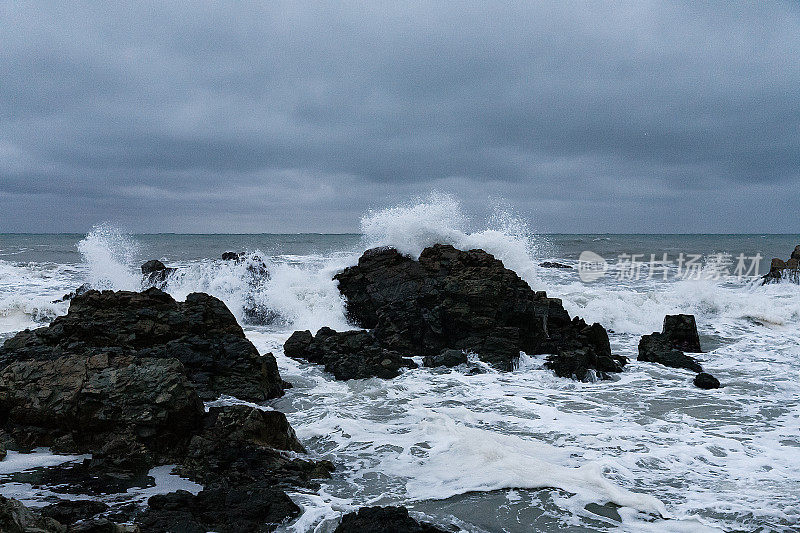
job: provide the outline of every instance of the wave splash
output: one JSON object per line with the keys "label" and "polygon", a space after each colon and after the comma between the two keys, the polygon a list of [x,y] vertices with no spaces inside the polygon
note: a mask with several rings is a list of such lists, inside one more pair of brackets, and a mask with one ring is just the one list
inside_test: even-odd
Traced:
{"label": "wave splash", "polygon": [[418,258],[423,249],[434,244],[449,244],[460,249],[480,248],[492,254],[530,284],[535,283],[537,268],[536,258],[547,243],[544,238],[536,236],[523,219],[505,210],[497,209],[481,229],[470,231],[473,226],[463,210],[461,203],[451,195],[431,194],[427,198],[385,209],[368,211],[361,219],[361,228],[365,248],[390,246],[407,255]]}

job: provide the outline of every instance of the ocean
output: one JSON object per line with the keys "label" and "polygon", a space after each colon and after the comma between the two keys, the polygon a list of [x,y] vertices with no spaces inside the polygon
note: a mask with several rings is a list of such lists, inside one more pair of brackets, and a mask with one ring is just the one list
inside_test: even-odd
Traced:
{"label": "ocean", "polygon": [[[196,291],[211,293],[226,302],[258,349],[276,355],[282,377],[295,386],[269,405],[284,412],[311,456],[333,460],[338,470],[317,492],[291,493],[304,515],[281,531],[324,532],[342,512],[363,505],[405,504],[419,518],[476,532],[600,531],[798,531],[800,515],[800,286],[788,282],[762,286],[758,276],[767,272],[771,257],[788,258],[800,235],[541,235],[514,216],[502,214],[477,225],[446,201],[403,206],[365,214],[359,234],[133,235],[104,224],[85,234],[32,235],[0,234],[0,341],[21,330],[45,325],[67,310],[69,303],[55,301],[84,283],[100,289],[141,289],[140,264],[154,257],[177,269],[165,289],[179,300]],[[632,359],[618,380],[586,383],[562,379],[541,368],[543,357],[522,355],[517,370],[472,375],[422,367],[390,380],[335,381],[318,367],[287,358],[282,353],[283,342],[296,329],[349,328],[332,274],[356,261],[365,248],[390,245],[413,257],[437,241],[463,248],[481,248],[495,255],[536,289],[562,299],[567,311],[609,329],[613,352]],[[635,361],[640,336],[659,330],[665,314],[694,313],[705,352],[698,359],[725,387],[707,392],[694,387],[691,372]],[[11,473],[67,460],[40,450],[28,459],[12,453],[0,466],[0,492],[36,506],[58,491],[57,487],[35,488]],[[597,280],[583,280],[581,253],[594,252],[607,263]],[[162,469],[159,487],[164,490],[182,483]],[[219,259],[224,251],[247,252],[240,263]],[[269,276],[254,276],[248,265],[266,263]],[[542,268],[542,261],[565,263],[573,269]]]}

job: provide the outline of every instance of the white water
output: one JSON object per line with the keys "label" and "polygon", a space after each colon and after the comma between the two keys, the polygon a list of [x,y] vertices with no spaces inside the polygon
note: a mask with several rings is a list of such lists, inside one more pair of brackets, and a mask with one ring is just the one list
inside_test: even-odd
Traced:
{"label": "white water", "polygon": [[[800,519],[800,287],[787,284],[767,286],[733,280],[666,281],[605,279],[591,284],[580,283],[574,271],[538,268],[539,257],[573,263],[576,251],[543,257],[544,250],[558,249],[558,244],[540,240],[517,218],[500,212],[484,224],[467,219],[454,198],[437,196],[423,202],[369,213],[362,219],[363,242],[330,254],[265,253],[253,248],[240,264],[212,259],[164,261],[179,268],[165,288],[179,300],[195,290],[220,296],[242,322],[248,305],[274,311],[277,318],[267,325],[244,325],[260,352],[275,352],[283,377],[296,386],[272,406],[285,412],[311,454],[331,459],[339,466],[336,476],[317,493],[292,495],[305,511],[301,519],[287,528],[295,531],[328,530],[341,513],[363,504],[405,504],[440,524],[456,523],[471,531],[522,531],[570,528],[575,530],[700,531],[704,528],[791,531]],[[488,250],[517,272],[535,289],[562,298],[568,311],[610,328],[613,351],[633,359],[618,382],[581,383],[560,379],[541,369],[541,359],[525,356],[517,372],[475,375],[418,368],[392,380],[334,381],[317,367],[283,357],[281,344],[294,329],[347,328],[343,303],[331,275],[355,261],[364,247],[390,245],[413,257],[435,242]],[[85,262],[78,265],[19,264],[0,261],[0,334],[35,325],[65,311],[67,305],[48,302],[86,281],[103,288],[136,289],[140,281],[136,268],[144,259],[135,240],[107,227],[92,232],[78,245]],[[635,361],[638,336],[660,329],[665,313],[695,313],[706,351],[699,359],[726,387],[704,392],[691,386],[691,373]],[[586,504],[616,502],[622,522],[595,514]],[[247,269],[264,261],[270,276],[255,276]]]}

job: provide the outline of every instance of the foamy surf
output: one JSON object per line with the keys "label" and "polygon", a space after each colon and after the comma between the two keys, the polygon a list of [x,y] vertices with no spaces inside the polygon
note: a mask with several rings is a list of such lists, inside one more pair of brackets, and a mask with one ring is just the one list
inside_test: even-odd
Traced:
{"label": "foamy surf", "polygon": [[[606,257],[622,237],[570,236],[539,237],[513,214],[499,212],[488,221],[468,219],[455,198],[441,195],[364,215],[361,236],[303,236],[308,245],[301,249],[293,236],[209,237],[189,251],[178,247],[181,236],[129,236],[106,225],[69,244],[82,252],[74,263],[54,263],[48,259],[20,262],[12,249],[0,261],[0,335],[48,323],[70,304],[52,302],[84,283],[111,289],[140,289],[140,263],[156,257],[178,270],[166,280],[165,290],[181,301],[192,291],[210,292],[227,304],[261,352],[275,352],[282,376],[296,386],[269,407],[284,411],[310,454],[336,462],[338,472],[316,492],[291,494],[305,513],[285,530],[330,532],[340,514],[362,505],[403,504],[440,525],[456,524],[468,531],[593,530],[662,531],[746,530],[791,531],[800,520],[800,442],[797,438],[800,416],[796,400],[800,395],[800,288],[790,284],[763,286],[744,280],[617,280],[612,275],[591,284],[581,283],[575,271],[539,268],[540,259],[556,260],[574,265],[581,250],[605,245]],[[532,285],[562,299],[569,312],[610,328],[613,351],[633,359],[617,382],[579,383],[559,378],[542,369],[542,358],[522,355],[517,371],[474,375],[422,368],[390,380],[334,381],[318,367],[283,357],[282,344],[294,329],[349,328],[333,273],[355,262],[365,247],[390,245],[413,257],[435,242],[488,250]],[[691,385],[691,373],[636,361],[639,336],[659,329],[665,313],[695,313],[706,353],[697,356],[725,385],[717,391],[702,391]],[[695,248],[707,240],[709,250],[720,250],[725,243],[714,236],[686,239],[673,244]],[[204,248],[210,241],[220,250],[247,252],[241,261],[224,261]],[[268,312],[260,321],[251,319],[250,308]],[[637,236],[656,248],[664,239]],[[263,263],[269,275],[253,275],[252,269]]]}

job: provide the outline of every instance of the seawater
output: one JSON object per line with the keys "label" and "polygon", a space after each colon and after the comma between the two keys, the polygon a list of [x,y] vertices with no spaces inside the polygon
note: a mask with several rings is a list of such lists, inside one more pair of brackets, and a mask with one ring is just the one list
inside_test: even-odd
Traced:
{"label": "seawater", "polygon": [[[441,197],[364,214],[360,233],[348,235],[131,235],[105,224],[86,235],[0,235],[0,340],[26,328],[44,325],[67,310],[69,303],[53,301],[85,282],[102,289],[140,289],[139,264],[155,257],[179,269],[165,289],[179,300],[194,291],[208,292],[225,300],[259,350],[275,354],[283,377],[295,386],[268,407],[284,411],[311,455],[332,460],[338,469],[319,491],[291,494],[305,513],[284,531],[330,531],[341,513],[363,505],[405,504],[416,516],[442,525],[455,524],[469,531],[786,531],[796,531],[800,518],[800,287],[790,284],[761,286],[755,278],[682,279],[671,269],[668,278],[617,278],[612,272],[592,284],[581,282],[575,270],[541,269],[538,262],[552,260],[575,265],[582,250],[592,250],[613,263],[620,254],[669,255],[687,254],[764,256],[759,273],[765,273],[770,257],[786,257],[800,241],[799,235],[539,235],[520,218],[502,212],[485,221],[470,220],[453,198]],[[390,245],[413,257],[436,242],[490,251],[535,288],[562,299],[568,312],[609,328],[613,351],[633,359],[617,382],[580,383],[557,377],[541,368],[542,358],[523,355],[518,370],[470,375],[421,367],[392,380],[335,381],[318,367],[284,357],[281,345],[294,329],[348,328],[343,302],[331,275],[354,262],[366,247]],[[705,352],[698,358],[726,386],[711,392],[694,388],[690,372],[635,361],[639,336],[659,330],[665,313],[695,313]],[[42,494],[8,482],[0,490],[35,504]],[[247,307],[271,311],[269,322],[248,323]],[[222,262],[219,255],[228,250],[248,252],[244,262]],[[248,266],[266,264],[269,277],[254,277]],[[43,450],[39,456],[47,465],[58,459]]]}

